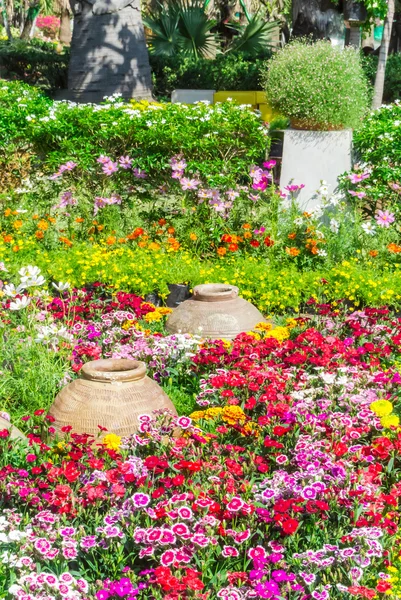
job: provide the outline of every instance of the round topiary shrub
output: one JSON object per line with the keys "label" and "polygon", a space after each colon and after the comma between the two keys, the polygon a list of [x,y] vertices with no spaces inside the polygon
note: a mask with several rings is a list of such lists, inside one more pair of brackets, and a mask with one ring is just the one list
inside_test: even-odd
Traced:
{"label": "round topiary shrub", "polygon": [[363,70],[359,53],[351,47],[341,49],[334,47],[327,41],[320,41],[313,43],[303,40],[297,40],[287,45],[268,63],[265,78],[265,86],[268,100],[273,108],[290,119],[292,128],[314,130],[333,130],[357,127],[368,108],[369,100],[369,91],[368,82]]}

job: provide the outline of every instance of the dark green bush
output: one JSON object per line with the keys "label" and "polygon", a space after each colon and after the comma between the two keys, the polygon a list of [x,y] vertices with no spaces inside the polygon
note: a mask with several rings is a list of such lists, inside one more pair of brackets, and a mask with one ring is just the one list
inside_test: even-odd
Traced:
{"label": "dark green bush", "polygon": [[0,76],[9,79],[17,79],[38,87],[45,91],[50,93],[67,87],[67,78],[69,54],[68,50],[58,53],[54,44],[44,42],[37,40],[33,40],[29,43],[21,40],[16,40],[11,42],[3,41],[0,42]]}
{"label": "dark green bush", "polygon": [[[396,100],[401,98],[401,53],[389,55],[387,63],[384,92],[384,102],[393,102]],[[375,55],[370,55],[363,58],[363,68],[371,84],[374,85],[378,61],[378,57]]]}
{"label": "dark green bush", "polygon": [[226,55],[222,55],[213,60],[204,59],[196,60],[191,58],[175,57],[168,59],[152,56],[150,58],[153,76],[154,94],[159,97],[169,97],[174,89],[208,89],[238,91],[245,90],[263,90],[260,81],[260,75],[266,60],[271,56],[267,53],[256,58],[240,53],[231,53]]}

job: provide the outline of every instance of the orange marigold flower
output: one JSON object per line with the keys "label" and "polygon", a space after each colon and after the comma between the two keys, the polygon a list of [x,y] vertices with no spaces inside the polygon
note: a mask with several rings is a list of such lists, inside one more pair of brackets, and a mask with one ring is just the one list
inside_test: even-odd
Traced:
{"label": "orange marigold flower", "polygon": [[14,245],[12,249],[14,252],[18,252],[19,251],[19,247],[18,245]]}
{"label": "orange marigold flower", "polygon": [[310,250],[312,254],[317,255],[319,251],[317,247],[315,246],[313,246]]}
{"label": "orange marigold flower", "polygon": [[243,239],[248,239],[252,238],[252,233],[248,231],[246,231],[243,236],[245,238]]}
{"label": "orange marigold flower", "polygon": [[251,225],[247,223],[246,223],[241,227],[246,230],[247,230],[251,229]]}
{"label": "orange marigold flower", "polygon": [[400,253],[401,251],[401,247],[394,243],[390,243],[387,247],[389,251],[389,252],[394,253]]}
{"label": "orange marigold flower", "polygon": [[167,232],[171,235],[175,233],[175,228],[173,227],[169,227],[167,230]]}
{"label": "orange marigold flower", "polygon": [[139,241],[138,244],[139,247],[143,248],[147,247],[145,246],[147,245],[145,241]]}
{"label": "orange marigold flower", "polygon": [[6,217],[10,216],[12,211],[10,210],[12,209],[8,208],[4,211],[4,216]]}
{"label": "orange marigold flower", "polygon": [[296,238],[296,233],[294,232],[289,234],[288,235],[288,239],[292,240]]}
{"label": "orange marigold flower", "polygon": [[197,239],[197,235],[194,233],[190,233],[190,236],[189,236],[192,241],[196,241]]}
{"label": "orange marigold flower", "polygon": [[369,255],[374,258],[375,257],[379,256],[378,255],[378,251],[376,250],[371,250],[370,252],[369,250]]}
{"label": "orange marigold flower", "polygon": [[20,229],[23,225],[23,221],[21,220],[16,220],[15,222],[14,220],[13,227],[16,229]]}
{"label": "orange marigold flower", "polygon": [[97,229],[98,231],[102,231],[104,229],[104,225],[100,225],[102,224],[98,225],[97,224]]}
{"label": "orange marigold flower", "polygon": [[159,225],[162,226],[166,224],[166,220],[163,218],[162,218],[158,220]]}
{"label": "orange marigold flower", "polygon": [[288,255],[294,257],[298,256],[300,254],[300,250],[298,248],[294,247],[286,247],[286,249],[285,250]]}
{"label": "orange marigold flower", "polygon": [[59,240],[60,241],[66,245],[66,246],[70,247],[74,244],[68,238],[64,237],[60,237]]}
{"label": "orange marigold flower", "polygon": [[35,214],[32,216],[33,221],[34,220],[35,220],[39,219],[39,215]]}
{"label": "orange marigold flower", "polygon": [[3,239],[5,243],[10,243],[14,240],[13,239],[12,235],[8,234],[7,234],[3,236]]}
{"label": "orange marigold flower", "polygon": [[121,244],[126,243],[126,239],[124,238],[119,238],[118,240],[118,244],[119,243]]}
{"label": "orange marigold flower", "polygon": [[228,247],[229,251],[234,252],[238,250],[238,244],[234,243],[230,243]]}
{"label": "orange marigold flower", "polygon": [[40,230],[38,230],[37,232],[36,230],[35,237],[38,239],[43,239],[44,237],[44,232]]}
{"label": "orange marigold flower", "polygon": [[223,234],[222,239],[221,237],[221,241],[227,243],[231,243],[232,241],[232,237],[228,234]]}
{"label": "orange marigold flower", "polygon": [[84,222],[84,219],[80,217],[78,218],[76,218],[75,221],[76,223],[80,223]]}
{"label": "orange marigold flower", "polygon": [[160,249],[160,244],[159,244],[155,242],[151,242],[148,247],[150,250],[154,250],[155,251],[159,249]]}
{"label": "orange marigold flower", "polygon": [[47,230],[49,225],[48,224],[45,220],[41,219],[38,224],[37,226],[39,230],[45,231]]}
{"label": "orange marigold flower", "polygon": [[217,250],[217,252],[219,256],[223,256],[226,255],[227,251],[227,249],[223,247],[219,247]]}
{"label": "orange marigold flower", "polygon": [[114,236],[110,236],[106,239],[106,243],[109,245],[112,245],[116,243],[116,237]]}
{"label": "orange marigold flower", "polygon": [[53,224],[56,223],[56,219],[54,217],[50,217],[49,215],[48,220],[49,222]]}

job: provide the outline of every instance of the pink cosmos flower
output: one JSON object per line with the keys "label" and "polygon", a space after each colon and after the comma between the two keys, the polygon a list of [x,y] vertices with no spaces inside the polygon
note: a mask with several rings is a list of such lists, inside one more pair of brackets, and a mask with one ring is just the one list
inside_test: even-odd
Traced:
{"label": "pink cosmos flower", "polygon": [[180,182],[181,186],[184,191],[187,190],[196,190],[200,184],[200,181],[196,179],[191,179],[184,177],[180,180]]}
{"label": "pink cosmos flower", "polygon": [[376,217],[376,221],[379,226],[387,228],[395,221],[395,217],[393,213],[391,213],[387,210],[383,211],[379,210],[377,213]]}
{"label": "pink cosmos flower", "polygon": [[102,155],[97,159],[98,164],[99,163],[102,164],[106,164],[112,161],[111,160],[109,157]]}
{"label": "pink cosmos flower", "polygon": [[293,184],[286,186],[284,189],[288,191],[290,193],[294,194],[298,192],[304,188],[305,186],[305,184]]}
{"label": "pink cosmos flower", "polygon": [[348,179],[350,180],[352,184],[356,184],[366,179],[370,176],[370,173],[369,172],[366,172],[362,173],[354,173],[350,175],[348,175]]}
{"label": "pink cosmos flower", "polygon": [[104,163],[102,169],[103,173],[107,175],[107,176],[111,176],[114,173],[118,171],[118,166],[117,162],[114,162],[110,161],[106,163]]}
{"label": "pink cosmos flower", "polygon": [[132,165],[132,159],[128,156],[121,156],[118,161],[120,166],[124,169],[130,169]]}
{"label": "pink cosmos flower", "polygon": [[362,198],[366,197],[366,193],[361,191],[362,192],[357,192],[353,190],[349,190],[348,192],[351,196],[356,197],[360,199],[364,199]]}
{"label": "pink cosmos flower", "polygon": [[134,176],[139,179],[143,179],[147,178],[147,176],[146,172],[140,169],[136,168],[134,168],[133,171]]}

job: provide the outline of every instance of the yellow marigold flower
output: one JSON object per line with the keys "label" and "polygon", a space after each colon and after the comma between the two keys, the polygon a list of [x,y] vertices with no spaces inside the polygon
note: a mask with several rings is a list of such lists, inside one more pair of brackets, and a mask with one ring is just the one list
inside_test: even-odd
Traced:
{"label": "yellow marigold flower", "polygon": [[260,322],[255,326],[255,330],[268,331],[270,331],[273,327],[271,323],[269,322]]}
{"label": "yellow marigold flower", "polygon": [[238,423],[243,423],[246,421],[246,417],[243,411],[239,406],[235,405],[228,405],[223,408],[222,415],[222,420],[231,425],[234,425]]}
{"label": "yellow marigold flower", "polygon": [[257,340],[260,340],[261,338],[260,334],[257,333],[252,331],[246,332],[248,333],[246,334],[250,336]]}
{"label": "yellow marigold flower", "polygon": [[277,326],[279,327],[275,327],[272,331],[267,332],[266,337],[271,337],[281,342],[289,338],[290,334],[290,331],[288,327],[287,327]]}
{"label": "yellow marigold flower", "polygon": [[194,233],[190,233],[190,236],[189,236],[192,241],[196,241],[197,239],[197,235]]}
{"label": "yellow marigold flower", "polygon": [[216,419],[220,416],[223,411],[223,407],[209,407],[205,412],[204,418],[207,420],[211,420]]}
{"label": "yellow marigold flower", "polygon": [[165,307],[161,307],[159,308],[158,309],[159,313],[164,316],[165,315],[171,314],[173,312],[171,308]]}
{"label": "yellow marigold flower", "polygon": [[370,406],[370,410],[375,413],[378,417],[383,417],[387,416],[391,414],[393,410],[393,405],[390,401],[382,399],[381,399],[374,401]]}
{"label": "yellow marigold flower", "polygon": [[203,418],[205,414],[205,411],[196,411],[192,413],[188,416],[194,421],[197,421]]}
{"label": "yellow marigold flower", "polygon": [[121,441],[121,437],[115,434],[111,433],[104,436],[103,441],[103,445],[107,448],[113,450],[117,450],[120,446]]}
{"label": "yellow marigold flower", "polygon": [[398,427],[400,420],[398,416],[393,414],[385,416],[384,415],[381,419],[381,425],[385,428],[387,429],[391,427]]}
{"label": "yellow marigold flower", "polygon": [[124,322],[121,329],[128,330],[135,326],[136,322],[137,321],[132,320],[128,320]]}
{"label": "yellow marigold flower", "polygon": [[296,320],[292,318],[289,318],[286,320],[287,326],[290,330],[291,329],[297,326],[298,324]]}
{"label": "yellow marigold flower", "polygon": [[153,312],[151,312],[147,313],[144,317],[145,321],[149,323],[152,322],[156,322],[160,321],[163,317],[163,316],[158,309]]}

